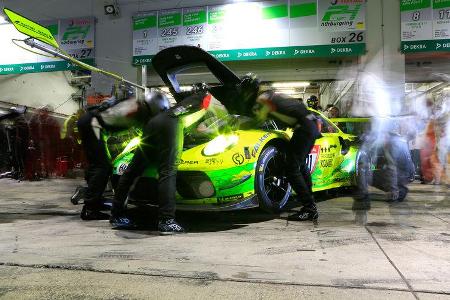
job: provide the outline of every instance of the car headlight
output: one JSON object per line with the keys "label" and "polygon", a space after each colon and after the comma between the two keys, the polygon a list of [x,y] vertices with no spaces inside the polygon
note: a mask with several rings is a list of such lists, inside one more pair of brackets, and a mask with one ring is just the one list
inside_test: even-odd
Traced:
{"label": "car headlight", "polygon": [[223,152],[227,150],[233,146],[237,143],[239,139],[237,135],[220,135],[215,138],[209,142],[207,144],[203,150],[203,155],[207,156],[211,156],[216,155]]}
{"label": "car headlight", "polygon": [[141,141],[140,137],[136,137],[129,141],[125,148],[122,152],[122,153],[126,153],[129,152],[134,149],[139,145]]}

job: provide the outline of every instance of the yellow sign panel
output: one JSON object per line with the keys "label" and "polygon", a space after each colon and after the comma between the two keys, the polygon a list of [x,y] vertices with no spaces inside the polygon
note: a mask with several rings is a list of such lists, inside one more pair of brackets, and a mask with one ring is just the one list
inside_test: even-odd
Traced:
{"label": "yellow sign panel", "polygon": [[43,42],[52,46],[56,48],[60,48],[57,42],[53,36],[48,29],[43,26],[36,23],[6,8],[3,10],[17,30],[22,33]]}

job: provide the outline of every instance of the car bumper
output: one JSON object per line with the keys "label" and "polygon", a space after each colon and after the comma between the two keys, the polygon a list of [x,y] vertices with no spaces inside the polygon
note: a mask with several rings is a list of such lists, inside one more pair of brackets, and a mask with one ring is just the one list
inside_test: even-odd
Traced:
{"label": "car bumper", "polygon": [[236,201],[224,203],[198,204],[188,204],[184,203],[180,204],[177,204],[177,210],[184,211],[230,211],[246,209],[255,208],[259,206],[257,196],[253,195],[246,198],[240,199]]}

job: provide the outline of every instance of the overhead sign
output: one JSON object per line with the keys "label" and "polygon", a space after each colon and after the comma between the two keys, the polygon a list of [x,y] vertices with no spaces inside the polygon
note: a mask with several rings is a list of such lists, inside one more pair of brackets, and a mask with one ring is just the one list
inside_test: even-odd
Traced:
{"label": "overhead sign", "polygon": [[152,58],[159,50],[176,45],[192,45],[200,47],[208,51],[221,61],[305,57],[360,55],[365,54],[365,18],[366,0],[277,0],[257,2],[243,2],[231,4],[167,10],[140,13],[133,18],[133,64],[137,65],[150,63]]}
{"label": "overhead sign", "polygon": [[450,51],[450,0],[401,0],[401,51],[404,53],[426,52],[433,51]]}
{"label": "overhead sign", "polygon": [[[72,70],[80,68],[71,63],[60,59],[42,56],[25,50],[20,48],[13,43],[11,39],[17,39],[22,40],[28,38],[31,34],[24,34],[24,31],[18,32],[15,28],[16,22],[13,27],[12,23],[0,25],[0,47],[2,51],[0,58],[0,75],[5,74],[27,73]],[[51,21],[42,21],[40,26],[49,32],[45,34],[52,36],[55,45],[73,57],[91,65],[94,63],[95,35],[95,19],[92,17],[85,17]],[[39,41],[49,44],[41,39]],[[8,15],[13,23],[13,19]],[[32,37],[37,39],[37,35]]]}

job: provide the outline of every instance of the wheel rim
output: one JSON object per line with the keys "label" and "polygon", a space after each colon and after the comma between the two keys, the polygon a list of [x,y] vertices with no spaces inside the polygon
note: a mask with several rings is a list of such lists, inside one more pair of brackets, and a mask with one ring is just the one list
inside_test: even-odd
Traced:
{"label": "wheel rim", "polygon": [[288,199],[287,195],[290,191],[290,186],[285,175],[284,168],[284,162],[282,156],[277,154],[271,158],[266,164],[264,168],[263,180],[264,184],[264,193],[266,197],[270,200],[274,207],[282,208]]}

